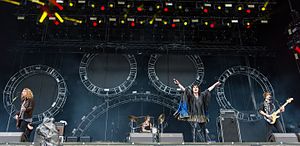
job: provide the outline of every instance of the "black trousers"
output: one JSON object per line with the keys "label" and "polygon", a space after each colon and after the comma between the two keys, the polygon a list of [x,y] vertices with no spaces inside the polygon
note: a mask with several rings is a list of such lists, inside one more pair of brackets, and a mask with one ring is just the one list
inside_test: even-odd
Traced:
{"label": "black trousers", "polygon": [[[269,124],[271,123],[266,122],[267,133],[266,134],[267,138],[267,142],[269,139],[273,132],[274,133],[283,133],[285,132],[283,128],[283,126],[280,120],[278,118],[274,124]],[[274,129],[276,130],[273,130]]]}
{"label": "black trousers", "polygon": [[20,132],[23,132],[23,134],[21,138],[21,142],[29,142],[30,138],[30,135],[32,130],[28,129],[27,125],[31,122],[28,122],[24,120],[20,120]]}
{"label": "black trousers", "polygon": [[197,132],[200,131],[203,137],[204,138],[200,141],[205,142],[207,142],[207,139],[206,126],[205,127],[206,123],[202,123],[194,122],[193,125],[192,133],[193,135],[193,142],[197,142],[198,141],[197,138]]}

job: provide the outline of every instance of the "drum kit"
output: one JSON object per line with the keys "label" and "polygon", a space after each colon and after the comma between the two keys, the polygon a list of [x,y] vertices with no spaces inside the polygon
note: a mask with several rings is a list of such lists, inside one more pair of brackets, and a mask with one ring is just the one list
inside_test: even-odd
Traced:
{"label": "drum kit", "polygon": [[[139,122],[142,123],[141,121],[143,121],[146,116],[143,116],[137,117],[133,115],[129,115],[128,117],[130,121],[130,123],[131,133],[140,132],[141,132],[141,124],[138,124]],[[165,114],[160,114],[157,120],[157,128],[154,122],[153,122],[151,130],[152,134],[156,134],[163,133],[163,129],[164,129],[166,124],[165,123]],[[149,117],[152,119],[153,119],[153,117]],[[155,120],[150,120],[152,121],[154,121]]]}

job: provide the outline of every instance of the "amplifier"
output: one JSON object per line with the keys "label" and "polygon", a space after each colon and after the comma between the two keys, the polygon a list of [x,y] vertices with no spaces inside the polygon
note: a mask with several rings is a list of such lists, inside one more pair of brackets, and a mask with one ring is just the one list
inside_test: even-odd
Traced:
{"label": "amplifier", "polygon": [[161,142],[176,143],[180,143],[180,144],[184,142],[183,138],[183,134],[181,133],[160,133],[159,136],[159,141]]}
{"label": "amplifier", "polygon": [[0,132],[0,142],[8,143],[12,143],[21,142],[21,139],[23,132]]}

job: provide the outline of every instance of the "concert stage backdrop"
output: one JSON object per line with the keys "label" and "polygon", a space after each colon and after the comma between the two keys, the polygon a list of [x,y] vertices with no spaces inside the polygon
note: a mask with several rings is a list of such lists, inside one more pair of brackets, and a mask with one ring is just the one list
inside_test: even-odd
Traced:
{"label": "concert stage backdrop", "polygon": [[[185,141],[192,141],[191,127],[190,123],[176,120],[173,115],[177,107],[180,97],[173,82],[173,78],[180,80],[183,85],[187,86],[195,82],[199,82],[203,91],[218,80],[223,81],[223,92],[219,89],[213,90],[208,114],[210,119],[207,127],[211,141],[219,141],[217,120],[221,109],[230,106],[240,113],[240,128],[243,141],[264,141],[263,135],[265,131],[263,119],[257,115],[257,109],[262,99],[263,90],[272,90],[280,105],[289,97],[294,97],[295,101],[286,107],[286,111],[283,117],[287,131],[294,132],[299,129],[299,102],[298,98],[300,94],[298,89],[299,75],[296,67],[291,59],[280,59],[272,57],[265,58],[255,57],[228,57],[188,55],[160,55],[138,54],[131,55],[109,54],[22,54],[7,53],[1,57],[1,88],[3,92],[3,106],[1,106],[1,131],[16,131],[14,118],[8,122],[9,113],[19,109],[19,98],[22,88],[28,87],[33,90],[36,106],[34,112],[34,120],[36,127],[42,119],[43,115],[54,116],[56,121],[65,120],[68,124],[65,128],[65,136],[79,136],[86,135],[91,136],[94,141],[125,141],[130,131],[130,121],[128,116],[143,116],[150,115],[153,123],[157,125],[158,116],[162,113],[166,115],[164,133],[183,133]],[[11,102],[13,106],[11,111]]]}

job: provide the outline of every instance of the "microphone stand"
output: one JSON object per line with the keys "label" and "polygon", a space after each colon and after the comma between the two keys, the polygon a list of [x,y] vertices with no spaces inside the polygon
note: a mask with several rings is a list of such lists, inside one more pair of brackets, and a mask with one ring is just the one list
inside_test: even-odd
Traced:
{"label": "microphone stand", "polygon": [[12,116],[14,104],[13,106],[14,101],[18,98],[16,97],[18,96],[14,97],[11,103],[10,111],[8,121],[7,122],[6,131],[7,133],[10,125],[10,121]]}

